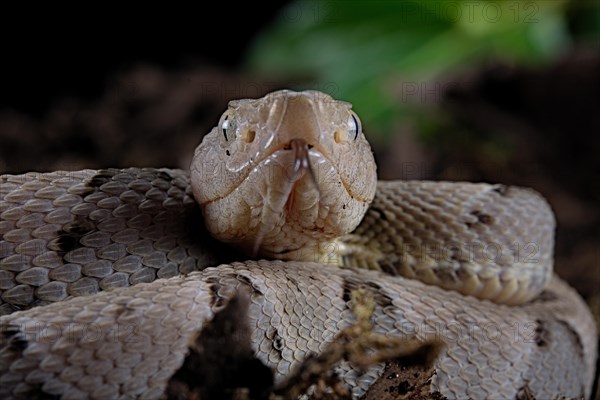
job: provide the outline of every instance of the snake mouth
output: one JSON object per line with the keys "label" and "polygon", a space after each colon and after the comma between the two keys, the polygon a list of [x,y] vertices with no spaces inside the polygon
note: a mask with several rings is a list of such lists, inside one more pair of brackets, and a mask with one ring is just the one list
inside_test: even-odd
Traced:
{"label": "snake mouth", "polygon": [[317,144],[312,144],[301,138],[294,138],[288,142],[273,146],[268,150],[265,148],[263,153],[254,157],[245,167],[245,171],[236,179],[237,183],[221,194],[198,203],[203,207],[218,202],[226,198],[234,192],[249,179],[251,175],[261,168],[261,166],[277,157],[277,155],[290,150],[294,150],[293,161],[292,175],[298,177],[304,176],[304,172],[308,173],[315,188],[321,197],[322,192],[319,183],[315,169],[310,160],[320,160],[316,163],[326,162],[334,171],[345,191],[353,199],[362,203],[370,203],[371,199],[368,199],[356,193],[347,181],[332,158],[328,151]]}

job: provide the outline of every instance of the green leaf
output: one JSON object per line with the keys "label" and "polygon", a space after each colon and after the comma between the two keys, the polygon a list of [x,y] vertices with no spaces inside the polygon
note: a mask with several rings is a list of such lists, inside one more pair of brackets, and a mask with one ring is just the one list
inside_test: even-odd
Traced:
{"label": "green leaf", "polygon": [[248,53],[246,67],[251,73],[296,83],[297,88],[312,88],[326,91],[336,97],[352,102],[366,125],[375,133],[389,131],[396,118],[408,118],[415,111],[414,102],[401,100],[405,85],[416,85],[427,90],[427,85],[445,74],[467,66],[473,67],[493,59],[505,60],[514,63],[538,63],[547,61],[561,53],[569,42],[564,16],[565,2],[560,0],[532,2],[496,1],[340,1],[299,0],[292,3],[283,11],[275,23],[260,35]]}

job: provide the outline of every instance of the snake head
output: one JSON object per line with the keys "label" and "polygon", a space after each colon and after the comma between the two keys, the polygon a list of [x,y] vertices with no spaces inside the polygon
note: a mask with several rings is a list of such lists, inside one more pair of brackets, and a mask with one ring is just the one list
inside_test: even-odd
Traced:
{"label": "snake head", "polygon": [[363,133],[358,116],[352,111],[350,103],[335,100],[328,95],[317,91],[296,92],[283,90],[271,93],[262,98],[231,101],[216,127],[206,136],[195,152],[191,167],[191,177],[194,196],[202,209],[207,227],[213,236],[225,242],[237,244],[248,253],[276,258],[326,261],[326,253],[336,252],[331,247],[335,238],[350,232],[358,225],[375,194],[377,180],[375,163],[371,149]]}

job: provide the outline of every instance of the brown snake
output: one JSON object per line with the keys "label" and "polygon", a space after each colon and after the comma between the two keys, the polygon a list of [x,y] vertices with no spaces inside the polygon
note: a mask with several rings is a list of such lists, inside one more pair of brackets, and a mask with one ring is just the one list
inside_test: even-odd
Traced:
{"label": "brown snake", "polygon": [[[0,311],[5,315],[0,318],[0,394],[1,398],[60,395],[64,398],[160,398],[170,376],[183,362],[189,340],[239,289],[251,292],[248,314],[255,354],[274,370],[279,381],[310,353],[320,353],[339,331],[353,322],[348,292],[364,287],[375,297],[376,307],[372,317],[375,333],[424,341],[433,337],[443,342],[429,389],[449,398],[516,398],[528,393],[538,398],[589,397],[596,358],[596,328],[584,301],[552,272],[554,218],[548,204],[532,190],[488,184],[408,181],[377,182],[373,157],[358,120],[348,103],[334,100],[323,93],[279,91],[260,99],[234,101],[196,151],[190,175],[181,170],[132,168],[2,176],[0,191]],[[343,361],[336,370],[355,396],[363,394],[382,372],[383,365],[372,366],[362,375]],[[235,256],[210,235],[247,254],[290,261],[230,262]]]}

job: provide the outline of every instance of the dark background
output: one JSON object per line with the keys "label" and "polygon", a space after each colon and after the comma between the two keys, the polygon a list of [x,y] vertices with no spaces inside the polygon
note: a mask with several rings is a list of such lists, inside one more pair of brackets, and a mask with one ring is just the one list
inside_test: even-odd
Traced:
{"label": "dark background", "polygon": [[137,9],[130,7],[88,8],[81,7],[57,9],[52,7],[37,9],[35,13],[25,7],[3,6],[0,27],[2,54],[0,81],[0,108],[11,108],[41,116],[61,97],[73,97],[83,100],[92,100],[101,96],[106,87],[107,79],[144,62],[170,69],[198,63],[231,70],[241,65],[248,45],[256,33],[273,20],[286,1],[276,1],[259,7],[255,2],[241,2],[233,7],[229,2],[215,1],[200,12],[189,7],[153,7],[146,5]]}

